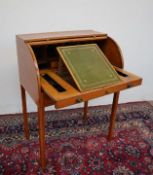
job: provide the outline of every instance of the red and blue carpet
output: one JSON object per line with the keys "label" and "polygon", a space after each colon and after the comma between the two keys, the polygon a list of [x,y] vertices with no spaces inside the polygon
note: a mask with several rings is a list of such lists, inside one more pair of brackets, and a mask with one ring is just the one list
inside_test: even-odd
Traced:
{"label": "red and blue carpet", "polygon": [[89,118],[85,125],[82,121],[83,109],[77,109],[47,112],[46,113],[46,141],[47,149],[46,153],[47,159],[47,168],[45,173],[43,173],[39,165],[39,146],[37,135],[37,118],[35,113],[30,114],[30,118],[31,140],[25,140],[23,136],[23,122],[22,115],[9,115],[0,117],[0,175],[40,175],[44,174],[53,175],[153,175],[153,107],[147,102],[138,102],[136,103],[119,104],[117,115],[115,132],[112,141],[107,141],[107,134],[111,107],[110,105],[94,107],[90,107],[88,114]]}

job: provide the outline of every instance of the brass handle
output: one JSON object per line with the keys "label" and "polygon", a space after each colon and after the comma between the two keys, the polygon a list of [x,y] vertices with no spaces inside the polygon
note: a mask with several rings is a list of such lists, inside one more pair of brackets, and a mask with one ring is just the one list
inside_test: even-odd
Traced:
{"label": "brass handle", "polygon": [[78,98],[77,100],[76,98],[76,103],[80,103],[84,101],[83,100],[82,98]]}
{"label": "brass handle", "polygon": [[128,83],[127,88],[131,88],[132,86],[133,85],[129,84]]}

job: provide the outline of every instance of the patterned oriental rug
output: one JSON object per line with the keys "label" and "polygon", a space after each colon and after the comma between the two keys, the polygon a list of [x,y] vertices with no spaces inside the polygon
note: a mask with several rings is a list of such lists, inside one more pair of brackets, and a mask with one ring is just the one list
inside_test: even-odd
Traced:
{"label": "patterned oriental rug", "polygon": [[17,114],[15,115],[6,115],[0,117],[0,175],[153,175],[153,107],[147,102],[136,102],[134,103],[121,104],[118,108],[114,137],[110,143],[107,139],[107,134],[111,108],[111,105],[92,107],[89,108],[88,114],[89,118],[87,122],[83,123],[82,119],[83,113],[83,109],[76,109],[56,111],[46,112],[46,139],[47,149],[46,153],[47,159],[47,167],[46,172],[43,173],[39,165],[39,152],[37,130],[38,130],[37,123],[37,118],[35,113],[30,113],[30,118],[31,140],[25,140],[23,134],[23,120],[22,115]]}

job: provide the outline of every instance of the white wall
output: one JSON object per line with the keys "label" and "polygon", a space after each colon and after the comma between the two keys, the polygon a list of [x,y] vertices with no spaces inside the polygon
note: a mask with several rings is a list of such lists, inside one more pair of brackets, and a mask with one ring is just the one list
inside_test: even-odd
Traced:
{"label": "white wall", "polygon": [[[153,0],[125,0],[127,1],[119,0],[116,1],[112,0],[76,0],[78,1],[69,0],[0,0],[0,114],[13,113],[21,112],[20,97],[18,74],[17,59],[16,50],[15,35],[23,33],[47,32],[54,31],[74,30],[81,29],[92,29],[107,33],[115,39],[121,47],[124,57],[126,69],[143,77],[143,86],[124,91],[121,94],[120,102],[124,102],[144,100],[153,100],[153,43],[152,45],[153,37]],[[105,97],[90,101],[90,105],[94,105],[111,103],[111,96]],[[29,111],[34,111],[36,108],[31,99],[28,97],[28,105]]]}

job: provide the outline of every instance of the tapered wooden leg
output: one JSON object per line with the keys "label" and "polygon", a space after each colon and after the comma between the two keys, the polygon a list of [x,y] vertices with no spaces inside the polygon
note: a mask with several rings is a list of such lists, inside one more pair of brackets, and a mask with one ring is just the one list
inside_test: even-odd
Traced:
{"label": "tapered wooden leg", "polygon": [[111,140],[113,136],[113,132],[115,124],[116,114],[118,103],[119,96],[119,92],[115,92],[117,93],[114,93],[113,101],[111,115],[109,129],[108,140]]}
{"label": "tapered wooden leg", "polygon": [[26,139],[29,139],[30,137],[29,127],[28,122],[28,115],[27,111],[26,98],[25,89],[21,86],[20,85],[21,93],[22,107],[23,114],[24,120],[24,132]]}
{"label": "tapered wooden leg", "polygon": [[45,151],[45,121],[44,110],[43,97],[41,94],[41,98],[38,106],[38,117],[39,133],[39,137],[40,153],[40,163],[43,170],[45,170],[46,166],[46,162]]}
{"label": "tapered wooden leg", "polygon": [[84,104],[84,114],[83,119],[86,120],[87,120],[87,116],[88,108],[88,101],[85,101]]}

